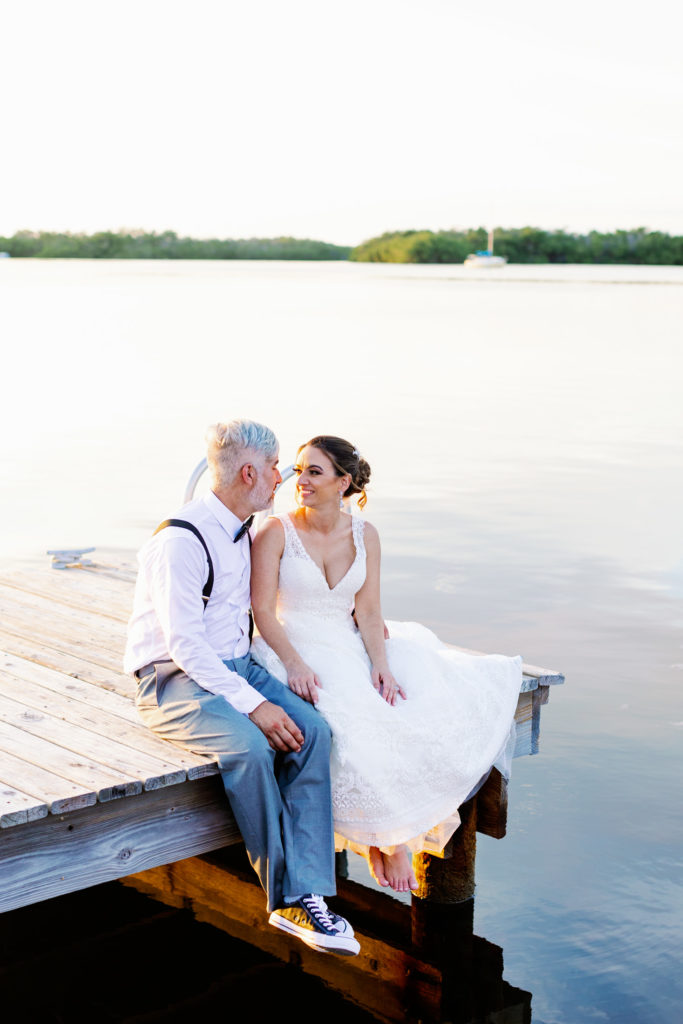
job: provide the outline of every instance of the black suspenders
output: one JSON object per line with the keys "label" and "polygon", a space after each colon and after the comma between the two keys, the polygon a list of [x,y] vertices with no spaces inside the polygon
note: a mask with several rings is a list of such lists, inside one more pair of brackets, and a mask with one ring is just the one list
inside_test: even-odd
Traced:
{"label": "black suspenders", "polygon": [[[202,535],[196,526],[188,521],[179,519],[167,519],[158,526],[153,535],[155,535],[163,529],[171,526],[187,529],[195,535],[202,545],[204,549],[208,563],[208,577],[202,592],[202,596],[205,610],[212,591],[214,580],[214,571],[212,559],[207,545]],[[249,641],[253,638],[254,626],[253,615],[250,607],[249,612]],[[251,534],[247,530],[247,535],[251,552],[252,542]]]}
{"label": "black suspenders", "polygon": [[158,526],[153,535],[155,535],[165,528],[170,527],[180,527],[188,530],[196,536],[202,545],[206,554],[208,565],[208,577],[202,592],[202,597],[205,609],[212,591],[214,580],[214,572],[212,560],[209,551],[208,547],[202,535],[195,525],[187,521],[178,519],[167,519]]}

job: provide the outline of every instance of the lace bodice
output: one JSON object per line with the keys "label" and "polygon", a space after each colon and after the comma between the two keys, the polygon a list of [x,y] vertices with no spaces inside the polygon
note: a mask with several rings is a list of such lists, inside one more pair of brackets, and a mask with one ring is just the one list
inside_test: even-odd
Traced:
{"label": "lace bodice", "polygon": [[364,583],[366,574],[366,554],[364,542],[364,520],[358,516],[352,516],[352,533],[355,549],[355,558],[348,570],[335,587],[330,588],[322,571],[308,553],[289,513],[276,516],[283,525],[285,533],[285,545],[280,564],[278,592],[278,617],[285,625],[302,616],[313,616],[317,619],[336,620],[347,628],[352,627],[354,623],[349,614],[353,606],[355,596]]}

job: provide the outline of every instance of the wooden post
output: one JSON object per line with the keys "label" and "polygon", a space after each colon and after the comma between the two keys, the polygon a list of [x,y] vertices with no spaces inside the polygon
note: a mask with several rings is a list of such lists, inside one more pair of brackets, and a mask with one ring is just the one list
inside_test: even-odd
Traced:
{"label": "wooden post", "polygon": [[450,904],[462,902],[474,896],[475,878],[477,808],[476,799],[472,799],[460,808],[461,823],[444,850],[443,857],[436,857],[429,854],[418,854],[413,860],[415,872],[419,887],[414,904],[420,901],[441,904]]}
{"label": "wooden post", "polygon": [[488,778],[476,796],[477,812],[477,831],[497,839],[503,838],[506,834],[508,802],[507,782],[495,767],[490,773]]}
{"label": "wooden post", "polygon": [[461,824],[447,845],[442,857],[419,853],[414,859],[414,869],[420,887],[411,902],[411,922],[412,946],[415,954],[442,969],[440,1019],[465,1022],[472,1019],[473,1003],[474,941],[473,928],[477,811],[477,803],[474,797],[460,808]]}
{"label": "wooden post", "polygon": [[349,878],[348,858],[347,850],[343,850],[335,854],[335,865],[336,877],[343,879]]}

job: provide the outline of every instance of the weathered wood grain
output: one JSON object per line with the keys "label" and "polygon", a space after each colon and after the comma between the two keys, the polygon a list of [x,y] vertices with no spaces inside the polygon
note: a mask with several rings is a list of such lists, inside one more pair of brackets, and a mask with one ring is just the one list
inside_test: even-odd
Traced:
{"label": "weathered wood grain", "polygon": [[96,641],[74,628],[73,624],[57,621],[57,615],[41,622],[34,612],[19,607],[6,605],[4,609],[0,607],[0,616],[3,632],[30,641],[37,640],[40,644],[66,654],[71,654],[117,673],[121,672],[121,661],[124,644],[123,636],[108,641],[98,636]]}
{"label": "weathered wood grain", "polygon": [[[81,786],[84,792],[95,791],[98,800],[106,801],[141,793],[143,788],[141,781],[118,770],[113,770],[89,758],[61,746],[57,743],[31,733],[0,719],[0,750],[41,768],[48,766],[51,773]],[[0,711],[0,718],[5,716]]]}
{"label": "weathered wood grain", "polygon": [[[154,767],[160,780],[172,778],[177,782],[184,781],[186,772],[180,756],[180,749],[159,739],[141,723],[132,723],[107,708],[95,707],[85,702],[44,687],[25,678],[21,680],[0,670],[0,696],[12,699],[26,708],[45,713],[48,721],[55,718],[65,723],[78,726],[107,739],[108,744],[112,738],[119,745],[131,748],[131,762],[137,763],[139,753],[151,758],[147,765]],[[168,781],[160,784],[173,784]],[[177,751],[178,758],[173,757]]]}
{"label": "weathered wood grain", "polygon": [[533,704],[533,691],[520,693],[515,715],[516,731],[516,741],[514,753],[515,758],[533,753],[532,732]]}
{"label": "weathered wood grain", "polygon": [[[35,820],[44,817],[48,814],[48,805],[37,798],[14,787],[2,777],[4,770],[0,776],[0,828],[5,828]],[[26,781],[24,777],[22,784]]]}
{"label": "weathered wood grain", "polygon": [[63,605],[56,601],[2,585],[0,579],[0,620],[3,632],[29,640],[33,640],[62,652],[74,655],[120,674],[122,670],[122,659],[125,642],[125,624],[98,614],[93,600],[89,611]]}
{"label": "weathered wood grain", "polygon": [[[54,814],[63,813],[94,805],[97,801],[97,790],[88,786],[94,781],[101,785],[102,779],[93,780],[92,773],[82,766],[68,767],[79,777],[76,782],[59,774],[65,768],[55,760],[46,762],[51,767],[45,768],[30,762],[31,752],[25,749],[23,735],[13,746],[14,754],[8,749],[9,745],[0,725],[0,745],[2,749],[0,771],[0,777],[7,786],[25,790],[35,801],[37,807],[45,804],[49,812]],[[55,754],[51,744],[43,753]],[[15,821],[7,824],[25,824]],[[32,820],[28,816],[25,821]]]}
{"label": "weathered wood grain", "polygon": [[[189,752],[157,736],[142,722],[130,697],[104,689],[100,686],[46,667],[29,660],[4,653],[0,649],[0,691],[24,703],[50,710],[48,690],[72,702],[80,702],[86,709],[96,709],[103,714],[99,717],[106,730],[105,735],[115,735],[116,739],[187,771],[188,778],[197,778],[219,773],[218,765],[210,756]],[[20,683],[19,689],[13,688],[7,679],[3,682],[3,674]],[[86,726],[89,718],[94,716],[88,715],[81,720]],[[69,720],[66,713],[61,716]]]}
{"label": "weathered wood grain", "polygon": [[216,849],[241,840],[219,778],[211,778],[141,794],[135,799],[98,805],[64,815],[51,814],[47,818],[3,831],[0,843],[0,911],[8,910],[140,871]]}
{"label": "weathered wood grain", "polygon": [[0,614],[3,620],[19,617],[23,620],[28,616],[33,616],[34,625],[38,623],[44,628],[50,627],[60,632],[74,632],[87,638],[97,637],[99,641],[114,644],[120,648],[121,641],[125,642],[125,622],[109,618],[99,610],[100,601],[93,599],[88,609],[78,608],[58,602],[51,598],[13,587],[9,587],[0,580]]}
{"label": "weathered wood grain", "polygon": [[90,612],[96,606],[99,614],[125,623],[132,612],[133,588],[129,579],[113,579],[103,573],[61,572],[46,568],[42,571],[25,571],[2,575],[2,584],[20,592],[38,595],[58,604]]}
{"label": "weathered wood grain", "polygon": [[61,658],[59,670],[34,659],[41,656],[41,651],[34,652],[34,658],[17,655],[0,648],[0,673],[17,680],[35,683],[46,689],[80,700],[89,705],[109,712],[133,724],[141,724],[133,702],[134,690],[127,690],[124,695],[109,687],[102,681],[107,673],[94,671],[89,679],[77,673],[73,669],[83,666],[87,674],[89,666],[74,658]]}
{"label": "weathered wood grain", "polygon": [[68,652],[54,648],[37,637],[34,630],[32,636],[25,637],[4,629],[0,623],[0,651],[42,665],[69,676],[92,683],[105,690],[109,690],[132,700],[135,695],[136,684],[132,676],[123,674],[121,663],[117,664],[116,668],[107,668],[89,660],[82,651]]}
{"label": "weathered wood grain", "polygon": [[113,774],[120,773],[122,777],[141,781],[143,789],[149,790],[176,784],[185,780],[186,776],[185,770],[169,764],[106,736],[98,724],[98,732],[75,723],[79,716],[78,709],[62,709],[69,715],[66,719],[53,712],[48,713],[27,708],[22,702],[0,694],[0,717],[4,723],[25,731],[32,736],[58,744],[78,757],[86,757],[98,763]]}

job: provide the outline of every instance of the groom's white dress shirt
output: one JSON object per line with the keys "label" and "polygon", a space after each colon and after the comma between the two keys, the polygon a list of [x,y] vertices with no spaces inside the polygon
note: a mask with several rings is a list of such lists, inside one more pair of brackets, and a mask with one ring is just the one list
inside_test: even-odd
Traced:
{"label": "groom's white dress shirt", "polygon": [[139,567],[132,615],[129,622],[124,671],[132,673],[153,662],[171,660],[204,689],[223,696],[240,712],[248,714],[264,701],[263,696],[240,676],[222,663],[245,656],[249,652],[250,544],[246,534],[235,544],[233,539],[242,522],[211,492],[181,509],[176,518],[191,522],[201,533],[210,551],[214,568],[214,583],[210,599],[205,609],[201,594],[208,577],[208,565],[205,552],[198,539],[187,528],[167,527],[149,539],[138,553]]}

